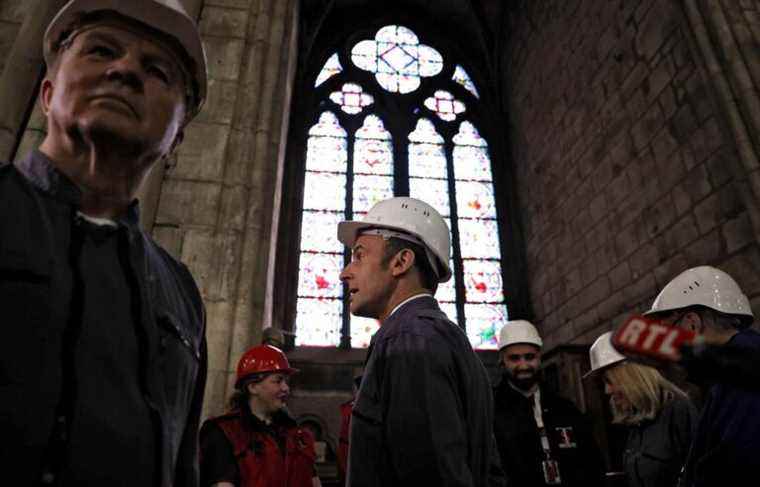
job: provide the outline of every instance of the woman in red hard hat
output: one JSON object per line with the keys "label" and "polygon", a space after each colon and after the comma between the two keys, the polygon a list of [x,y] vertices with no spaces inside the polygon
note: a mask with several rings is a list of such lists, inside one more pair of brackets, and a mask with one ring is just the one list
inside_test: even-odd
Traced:
{"label": "woman in red hard hat", "polygon": [[225,487],[312,487],[321,485],[314,468],[315,457],[314,438],[307,429],[299,427],[286,411],[285,406],[290,391],[288,383],[289,376],[298,370],[292,368],[283,352],[277,348],[269,345],[259,345],[248,350],[239,361],[237,369],[236,390],[230,400],[230,413],[205,421],[200,433],[202,485]]}

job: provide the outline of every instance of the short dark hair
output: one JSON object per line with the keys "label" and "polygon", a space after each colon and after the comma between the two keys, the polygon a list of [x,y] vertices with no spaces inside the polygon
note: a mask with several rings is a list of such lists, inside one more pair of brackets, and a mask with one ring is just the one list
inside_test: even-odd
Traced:
{"label": "short dark hair", "polygon": [[438,286],[438,277],[431,266],[426,253],[423,247],[410,241],[395,237],[385,240],[384,254],[382,260],[382,265],[387,267],[392,257],[402,250],[407,249],[411,250],[414,254],[414,265],[419,272],[423,287],[435,293]]}
{"label": "short dark hair", "polygon": [[708,307],[701,305],[694,305],[677,311],[684,314],[691,311],[695,312],[700,315],[700,317],[710,316],[715,327],[725,330],[731,330],[733,329],[742,330],[749,327],[752,323],[752,319],[741,315],[729,314],[723,313]]}

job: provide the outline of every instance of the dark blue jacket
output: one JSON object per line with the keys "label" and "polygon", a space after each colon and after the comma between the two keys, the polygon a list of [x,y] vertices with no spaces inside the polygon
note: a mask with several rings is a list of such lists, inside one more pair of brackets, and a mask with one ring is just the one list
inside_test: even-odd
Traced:
{"label": "dark blue jacket", "polygon": [[[81,196],[76,186],[54,168],[50,160],[40,152],[34,152],[14,165],[0,165],[0,349],[0,461],[4,485],[36,485],[42,474],[43,464],[65,460],[67,449],[66,430],[54,427],[63,402],[76,402],[76,396],[70,397],[71,386],[83,377],[70,377],[66,366],[74,356],[120,350],[120,343],[104,343],[95,350],[80,346],[72,332],[83,321],[76,297],[81,291],[72,262],[72,237],[76,212]],[[156,450],[156,484],[162,487],[198,485],[197,434],[206,374],[206,344],[204,336],[204,310],[196,285],[186,268],[170,256],[139,229],[135,204],[122,223],[126,276],[134,297],[134,327],[140,339],[139,357],[129,358],[139,367],[136,372],[153,425],[149,440]],[[132,418],[111,414],[100,430],[130,432]],[[123,468],[116,472],[102,472],[113,480],[109,485],[129,485],[130,472],[129,458],[123,458]],[[108,454],[109,444],[87,444],[78,448],[90,449],[94,463],[99,454]],[[92,370],[93,383],[110,371]],[[95,303],[107,312],[113,302]],[[76,407],[99,408],[98,404],[80,405]],[[109,397],[112,404],[120,398]]]}
{"label": "dark blue jacket", "polygon": [[493,409],[490,383],[485,368],[474,352],[464,332],[443,315],[433,297],[421,297],[404,304],[384,322],[371,341],[362,381],[352,414],[349,448],[348,487],[390,486],[399,487],[434,486],[480,487],[504,484],[492,433]]}
{"label": "dark blue jacket", "polygon": [[[758,481],[758,459],[760,459],[760,388],[755,384],[741,385],[740,381],[729,381],[723,380],[710,388],[697,426],[682,485],[689,487],[703,487],[743,485],[755,485]],[[739,347],[755,354],[760,354],[760,334],[750,328],[736,334],[729,342],[730,347]]]}

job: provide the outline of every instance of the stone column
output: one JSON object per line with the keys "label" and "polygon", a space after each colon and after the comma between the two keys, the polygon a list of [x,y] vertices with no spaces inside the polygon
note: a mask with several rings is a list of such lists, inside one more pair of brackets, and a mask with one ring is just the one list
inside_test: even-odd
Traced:
{"label": "stone column", "polygon": [[738,183],[744,202],[749,209],[755,237],[760,242],[760,56],[760,5],[756,2],[742,2],[734,0],[684,0],[683,4],[690,24],[699,56],[714,88],[719,105],[736,144],[738,156],[745,173]]}
{"label": "stone column", "polygon": [[209,376],[206,390],[205,411],[209,414],[221,413],[240,354],[259,341],[262,325],[269,322],[265,302],[273,223],[278,205],[274,202],[278,179],[278,165],[282,160],[295,59],[297,0],[206,0],[201,15],[200,26],[209,61],[209,97],[205,109],[186,131],[185,140],[178,150],[177,164],[162,180],[153,236],[188,265],[199,285],[207,310],[207,336],[209,344]]}
{"label": "stone column", "polygon": [[40,79],[44,71],[44,63],[42,45],[43,36],[48,24],[60,8],[65,4],[67,0],[38,0],[28,11],[18,35],[6,60],[0,80],[0,147],[0,160],[7,161],[12,159],[32,104],[35,100]]}

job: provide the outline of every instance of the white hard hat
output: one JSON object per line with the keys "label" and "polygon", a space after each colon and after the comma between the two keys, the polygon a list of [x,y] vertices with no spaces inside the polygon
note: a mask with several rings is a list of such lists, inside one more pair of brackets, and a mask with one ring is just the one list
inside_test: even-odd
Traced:
{"label": "white hard hat", "polygon": [[751,322],[754,317],[747,297],[733,278],[722,270],[709,266],[699,266],[687,270],[672,279],[662,290],[654,301],[651,308],[645,315],[681,309],[696,305],[705,306],[721,313],[736,315],[742,317],[744,322]]}
{"label": "white hard hat", "polygon": [[440,282],[448,281],[451,276],[451,270],[449,266],[450,244],[449,228],[439,213],[431,206],[423,201],[407,197],[394,197],[375,204],[364,217],[362,221],[344,221],[339,223],[338,230],[338,240],[347,246],[352,248],[361,231],[372,229],[388,229],[417,237],[425,247],[428,259]]}
{"label": "white hard hat", "polygon": [[44,36],[43,49],[46,62],[50,67],[57,53],[58,45],[69,30],[82,15],[102,11],[111,11],[149,26],[175,39],[184,50],[190,65],[186,66],[195,82],[193,87],[194,101],[193,106],[188,107],[187,121],[194,117],[200,110],[206,98],[207,86],[207,66],[205,53],[196,24],[188,15],[179,0],[70,0],[57,14],[48,26]]}
{"label": "white hard hat", "polygon": [[627,358],[619,353],[613,346],[611,341],[612,331],[605,333],[598,337],[589,350],[589,354],[591,369],[584,377],[585,378],[606,367],[623,361]]}
{"label": "white hard hat", "polygon": [[541,338],[535,326],[527,320],[513,320],[508,322],[501,328],[498,345],[500,350],[510,345],[527,343],[542,347],[543,343]]}

